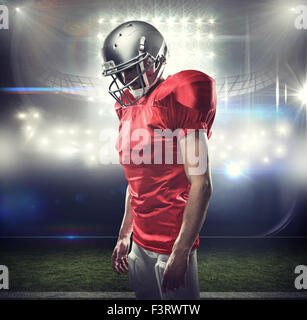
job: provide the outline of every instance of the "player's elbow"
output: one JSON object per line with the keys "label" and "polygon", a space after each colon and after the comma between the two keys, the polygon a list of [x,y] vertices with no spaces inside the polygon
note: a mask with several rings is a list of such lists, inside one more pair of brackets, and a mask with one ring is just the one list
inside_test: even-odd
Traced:
{"label": "player's elbow", "polygon": [[208,175],[203,175],[205,176],[199,176],[195,179],[196,178],[192,179],[191,184],[194,188],[198,189],[204,198],[210,199],[213,193],[213,189],[212,182],[210,178]]}
{"label": "player's elbow", "polygon": [[210,199],[213,193],[213,189],[212,182],[210,179],[207,179],[205,183],[204,182],[203,191],[204,193],[207,198]]}

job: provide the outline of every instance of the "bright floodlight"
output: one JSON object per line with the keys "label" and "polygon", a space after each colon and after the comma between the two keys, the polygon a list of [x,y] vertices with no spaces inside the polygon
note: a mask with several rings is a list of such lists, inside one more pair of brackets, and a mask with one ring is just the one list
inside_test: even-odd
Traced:
{"label": "bright floodlight", "polygon": [[18,118],[23,120],[24,119],[25,119],[27,115],[24,113],[19,113],[17,116]]}
{"label": "bright floodlight", "polygon": [[102,24],[103,22],[103,18],[100,18],[98,21],[99,24]]}
{"label": "bright floodlight", "polygon": [[187,18],[185,17],[184,16],[181,20],[181,22],[183,25],[187,23]]}
{"label": "bright floodlight", "polygon": [[60,134],[64,134],[64,130],[60,128],[58,129],[56,129],[56,133],[62,135]]}
{"label": "bright floodlight", "polygon": [[212,33],[211,32],[208,36],[209,39],[213,39],[213,37],[214,37]]}
{"label": "bright floodlight", "polygon": [[301,104],[307,105],[307,84],[305,84],[303,88],[299,91],[297,95],[298,99],[303,103]]}
{"label": "bright floodlight", "polygon": [[196,21],[196,22],[198,25],[202,23],[202,19],[200,18],[199,17]]}
{"label": "bright floodlight", "polygon": [[49,144],[49,140],[46,138],[42,138],[40,141],[40,145],[43,146],[43,147],[48,145]]}
{"label": "bright floodlight", "polygon": [[159,17],[154,17],[153,22],[155,24],[159,24],[161,22]]}
{"label": "bright floodlight", "polygon": [[167,23],[172,26],[174,24],[175,20],[175,18],[174,17],[170,17],[167,19]]}
{"label": "bright floodlight", "polygon": [[102,109],[101,108],[98,112],[98,115],[101,116],[105,114],[105,111]]}
{"label": "bright floodlight", "polygon": [[88,165],[94,165],[96,162],[96,157],[93,155],[92,155],[88,157],[87,162]]}
{"label": "bright floodlight", "polygon": [[280,157],[284,157],[286,154],[286,150],[284,146],[278,146],[275,151],[276,156],[282,158]]}
{"label": "bright floodlight", "polygon": [[214,24],[215,21],[212,17],[209,21],[210,24]]}
{"label": "bright floodlight", "polygon": [[87,143],[86,148],[88,150],[92,150],[93,148],[93,144],[91,143]]}
{"label": "bright floodlight", "polygon": [[196,33],[195,36],[195,37],[197,40],[201,40],[201,34],[200,33]]}
{"label": "bright floodlight", "polygon": [[219,155],[221,159],[226,159],[227,157],[227,153],[222,151],[222,153],[221,151]]}
{"label": "bright floodlight", "polygon": [[242,173],[241,168],[238,164],[234,163],[230,163],[232,164],[227,165],[226,169],[226,173],[229,177],[234,178],[235,178],[241,175]]}
{"label": "bright floodlight", "polygon": [[60,156],[67,157],[75,155],[78,151],[79,150],[75,147],[71,146],[67,146],[60,148],[58,151],[58,155]]}
{"label": "bright floodlight", "polygon": [[15,11],[16,9],[16,12],[21,12],[21,9],[18,7],[16,7]]}
{"label": "bright floodlight", "polygon": [[214,52],[210,52],[209,55],[210,58],[213,58],[215,56]]}
{"label": "bright floodlight", "polygon": [[290,129],[287,125],[283,124],[285,125],[281,125],[277,127],[277,132],[281,135],[286,136],[290,133]]}

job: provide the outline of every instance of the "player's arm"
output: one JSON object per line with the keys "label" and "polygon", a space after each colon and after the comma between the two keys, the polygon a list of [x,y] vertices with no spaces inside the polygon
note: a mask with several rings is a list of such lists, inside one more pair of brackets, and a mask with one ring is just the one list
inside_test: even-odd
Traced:
{"label": "player's arm", "polygon": [[132,233],[133,227],[133,217],[131,209],[130,200],[131,197],[127,186],[126,192],[125,203],[125,210],[122,222],[119,233],[118,239],[112,255],[112,265],[114,270],[117,274],[124,273],[128,273],[128,261],[127,256],[129,251],[130,245],[130,238]]}
{"label": "player's arm", "polygon": [[124,215],[120,229],[118,238],[121,239],[126,238],[131,236],[133,228],[133,218],[131,209],[131,205],[130,203],[131,197],[127,186],[126,192],[125,203],[125,210]]}
{"label": "player's arm", "polygon": [[197,236],[201,229],[205,220],[210,198],[212,194],[212,184],[208,152],[207,137],[204,131],[196,131],[194,137],[187,135],[181,139],[180,144],[181,150],[183,150],[184,162],[184,169],[191,186],[188,199],[185,208],[183,216],[183,220],[180,232],[173,247],[173,251],[182,254],[189,255]]}
{"label": "player's arm", "polygon": [[186,281],[185,274],[189,264],[189,254],[199,232],[205,220],[207,210],[212,191],[212,187],[207,144],[207,136],[201,133],[195,137],[195,142],[189,139],[192,137],[188,135],[181,139],[180,144],[184,158],[184,167],[187,177],[191,184],[189,195],[184,212],[182,225],[178,236],[175,242],[163,276],[162,287],[162,291],[166,293],[166,289],[175,290],[186,286]]}

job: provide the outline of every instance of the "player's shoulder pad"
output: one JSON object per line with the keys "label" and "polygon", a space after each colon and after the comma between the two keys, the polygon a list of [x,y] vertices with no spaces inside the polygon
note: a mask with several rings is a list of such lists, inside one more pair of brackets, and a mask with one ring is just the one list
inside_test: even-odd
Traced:
{"label": "player's shoulder pad", "polygon": [[157,93],[155,100],[162,101],[171,101],[180,105],[201,111],[206,111],[203,109],[215,108],[216,101],[215,82],[213,78],[206,74],[200,71],[194,70],[185,70],[168,77],[162,84]]}

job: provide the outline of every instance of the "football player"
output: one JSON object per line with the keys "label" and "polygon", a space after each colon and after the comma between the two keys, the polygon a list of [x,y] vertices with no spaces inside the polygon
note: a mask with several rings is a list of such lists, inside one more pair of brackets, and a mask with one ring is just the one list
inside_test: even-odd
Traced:
{"label": "football player", "polygon": [[[103,75],[113,78],[109,87],[109,93],[116,99],[115,108],[120,122],[118,139],[116,145],[128,183],[126,194],[125,210],[117,242],[112,255],[112,265],[115,273],[128,273],[129,281],[137,299],[199,299],[199,290],[197,260],[197,249],[199,245],[199,233],[204,223],[212,189],[207,143],[216,112],[216,100],[215,81],[205,73],[194,70],[187,70],[162,78],[162,74],[168,57],[168,48],[161,33],[152,25],[142,21],[130,21],[117,26],[106,38],[102,47],[103,65]],[[159,153],[155,148],[160,142],[163,147]],[[133,234],[131,250],[129,254],[131,233]]]}

